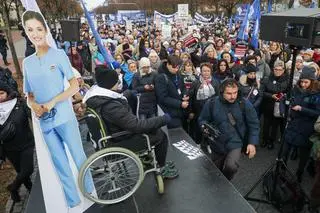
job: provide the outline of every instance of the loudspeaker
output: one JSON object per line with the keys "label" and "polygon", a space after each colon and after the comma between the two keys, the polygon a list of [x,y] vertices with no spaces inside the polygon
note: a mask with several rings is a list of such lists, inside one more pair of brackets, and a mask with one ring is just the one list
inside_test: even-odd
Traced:
{"label": "loudspeaker", "polygon": [[307,47],[311,47],[320,46],[320,9],[318,8],[313,9],[307,8],[298,8],[283,12],[266,14],[261,17],[261,25],[260,29],[261,39],[268,41],[276,41],[297,46]]}
{"label": "loudspeaker", "polygon": [[80,20],[62,20],[60,21],[62,32],[62,39],[65,41],[71,41],[75,42],[76,41],[80,41]]}

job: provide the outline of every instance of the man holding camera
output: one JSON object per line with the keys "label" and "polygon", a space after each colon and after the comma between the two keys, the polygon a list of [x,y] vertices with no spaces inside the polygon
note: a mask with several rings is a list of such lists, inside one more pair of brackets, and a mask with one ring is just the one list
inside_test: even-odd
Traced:
{"label": "man holding camera", "polygon": [[239,167],[238,163],[241,155],[242,146],[245,148],[245,153],[251,158],[255,157],[256,151],[255,145],[259,144],[259,121],[255,109],[249,101],[242,98],[238,95],[239,86],[236,80],[232,79],[227,79],[221,84],[220,95],[207,101],[199,117],[199,123],[204,130],[208,135],[208,131],[205,127],[205,123],[213,129],[219,132],[210,143],[212,158],[216,166],[221,170],[225,177],[229,180],[233,178]]}

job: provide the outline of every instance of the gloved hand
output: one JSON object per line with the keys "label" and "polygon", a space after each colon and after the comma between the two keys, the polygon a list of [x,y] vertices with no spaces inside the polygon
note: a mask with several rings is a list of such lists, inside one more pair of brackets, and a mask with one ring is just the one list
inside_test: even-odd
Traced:
{"label": "gloved hand", "polygon": [[171,116],[167,113],[166,113],[162,116],[164,117],[167,124],[170,123],[171,119],[172,120]]}

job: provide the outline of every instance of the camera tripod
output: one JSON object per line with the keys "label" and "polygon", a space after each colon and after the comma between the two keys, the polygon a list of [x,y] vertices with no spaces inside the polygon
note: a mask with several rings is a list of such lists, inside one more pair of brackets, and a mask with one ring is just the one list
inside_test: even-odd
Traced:
{"label": "camera tripod", "polygon": [[[302,194],[303,194],[307,201],[310,201],[306,195],[301,188],[301,187],[295,176],[288,168],[282,156],[283,149],[284,145],[284,137],[282,134],[281,139],[281,145],[276,160],[264,173],[249,190],[245,195],[244,198],[249,201],[253,201],[255,202],[269,204],[275,206],[278,210],[278,206],[275,205],[275,193],[276,189],[279,179],[278,177],[285,172],[293,179],[296,185],[300,189]],[[274,176],[272,188],[270,196],[266,199],[261,199],[249,197],[249,196],[256,188],[272,171]],[[286,111],[285,115],[286,125],[285,130],[286,130],[289,122],[290,114],[290,101],[292,97],[291,91],[292,89],[294,73],[296,60],[298,53],[301,48],[294,46],[289,46],[292,50],[293,54],[289,85],[288,89],[286,105]]]}

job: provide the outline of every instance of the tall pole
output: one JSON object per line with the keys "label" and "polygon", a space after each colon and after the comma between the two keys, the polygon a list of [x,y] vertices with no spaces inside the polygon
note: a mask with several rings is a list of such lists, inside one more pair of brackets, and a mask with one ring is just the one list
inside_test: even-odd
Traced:
{"label": "tall pole", "polygon": [[4,4],[6,3],[4,1],[2,7],[2,12],[5,26],[5,30],[11,52],[15,68],[17,76],[17,77],[22,79],[23,76],[21,71],[19,62],[17,56],[13,41],[10,27],[9,22],[9,10],[8,12]]}

